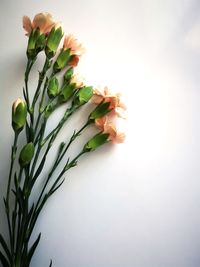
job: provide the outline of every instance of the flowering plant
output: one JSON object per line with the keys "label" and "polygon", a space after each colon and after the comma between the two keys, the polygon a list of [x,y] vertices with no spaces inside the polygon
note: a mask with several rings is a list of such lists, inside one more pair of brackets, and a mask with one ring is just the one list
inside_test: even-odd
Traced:
{"label": "flowering plant", "polygon": [[[0,233],[0,242],[1,246],[0,255],[0,261],[4,267],[29,267],[30,263],[41,237],[41,233],[31,245],[30,240],[39,215],[47,201],[58,189],[62,185],[64,181],[63,175],[70,169],[76,166],[79,158],[83,155],[95,150],[100,146],[109,142],[118,143],[123,142],[125,137],[123,133],[118,132],[113,122],[115,115],[122,117],[122,112],[125,108],[121,102],[119,94],[111,94],[106,86],[103,91],[92,87],[85,84],[78,74],[74,74],[74,69],[78,64],[80,58],[84,50],[82,46],[73,35],[65,36],[63,46],[59,49],[60,43],[64,35],[63,28],[61,24],[54,21],[51,15],[47,13],[40,13],[35,16],[32,22],[27,16],[23,17],[23,26],[28,37],[27,53],[27,61],[24,78],[24,87],[23,91],[24,99],[18,98],[14,103],[12,107],[12,126],[14,133],[14,140],[11,152],[11,161],[6,195],[4,200],[9,236],[9,241]],[[47,176],[41,177],[47,158],[49,152],[63,126],[73,114],[89,103],[89,101],[93,102],[94,106],[87,118],[83,118],[84,123],[81,125],[79,130],[75,130],[68,142],[62,142],[58,148],[58,153],[50,170]],[[94,124],[100,130],[87,141],[78,154],[71,160],[64,161],[64,157],[75,139],[79,137],[84,130]],[[29,86],[29,79],[30,73],[39,53],[43,51],[45,54],[45,61],[42,69],[39,73],[38,83],[32,98],[30,97]],[[62,105],[66,105],[65,111],[62,117],[57,123],[56,127],[46,134],[46,128],[48,120],[55,110]],[[40,177],[44,180],[35,200],[30,199],[36,182]],[[22,147],[18,147],[18,137],[23,130],[25,130],[25,139]],[[55,178],[55,171],[59,165],[60,173]],[[58,80],[58,74],[61,76],[62,80]],[[52,260],[49,265],[52,266]]]}

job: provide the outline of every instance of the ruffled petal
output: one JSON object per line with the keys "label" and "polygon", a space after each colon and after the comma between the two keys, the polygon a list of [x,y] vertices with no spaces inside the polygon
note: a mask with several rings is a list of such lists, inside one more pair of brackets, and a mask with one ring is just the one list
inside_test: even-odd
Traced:
{"label": "ruffled petal", "polygon": [[32,26],[30,18],[27,16],[23,16],[23,26],[24,30],[27,32],[27,35],[31,35],[30,34],[32,30]]}
{"label": "ruffled petal", "polygon": [[99,105],[97,104],[99,104],[103,101],[103,97],[101,95],[93,94],[91,101],[95,104]]}
{"label": "ruffled petal", "polygon": [[115,143],[119,143],[117,144],[122,143],[124,142],[126,137],[124,133],[117,133],[115,140]]}
{"label": "ruffled petal", "polygon": [[99,129],[104,130],[104,126],[107,122],[107,116],[104,116],[104,117],[96,119],[95,122],[95,124]]}
{"label": "ruffled petal", "polygon": [[40,13],[35,16],[33,22],[33,27],[35,28],[39,28],[41,32],[45,34],[50,31],[55,24],[55,23],[51,15],[51,14],[44,12],[45,13]]}
{"label": "ruffled petal", "polygon": [[77,56],[73,56],[68,63],[69,66],[76,67],[78,65],[79,61],[79,57]]}

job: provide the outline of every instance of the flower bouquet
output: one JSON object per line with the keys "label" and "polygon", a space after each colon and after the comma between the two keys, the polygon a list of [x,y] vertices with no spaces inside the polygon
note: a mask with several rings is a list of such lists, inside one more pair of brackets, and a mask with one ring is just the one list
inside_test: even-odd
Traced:
{"label": "flower bouquet", "polygon": [[[32,243],[30,240],[39,216],[47,201],[59,188],[63,183],[65,179],[64,174],[72,168],[76,166],[80,157],[97,149],[98,147],[110,142],[117,143],[123,142],[125,137],[123,133],[118,132],[113,122],[116,116],[121,117],[125,108],[120,99],[120,94],[111,94],[106,86],[103,90],[95,89],[91,86],[86,85],[76,72],[74,71],[84,50],[82,46],[73,35],[68,35],[64,37],[64,41],[61,49],[59,47],[64,34],[62,25],[54,21],[51,15],[47,13],[38,13],[31,22],[27,16],[23,17],[23,26],[28,37],[28,42],[26,54],[27,60],[24,77],[23,99],[19,98],[13,103],[12,110],[12,126],[14,133],[14,139],[11,151],[11,160],[8,178],[7,191],[4,198],[5,211],[9,235],[7,240],[3,234],[0,234],[0,261],[4,267],[29,267],[30,263],[41,237],[41,233]],[[93,102],[92,109],[87,117],[82,119],[83,123],[78,130],[74,130],[73,134],[69,140],[64,140],[58,147],[58,151],[53,163],[47,175],[43,173],[43,169],[48,158],[48,154],[58,135],[68,120],[76,112],[81,111],[81,107],[88,104],[89,102]],[[79,138],[81,134],[84,130],[93,125],[97,127],[97,133],[89,139],[74,158],[65,160],[65,156],[75,139]],[[31,98],[29,89],[29,79],[32,68],[40,51],[45,54],[44,64],[39,74],[37,86]],[[65,111],[61,119],[57,120],[57,125],[48,132],[46,128],[49,119],[56,109],[65,104]],[[41,186],[34,200],[31,198],[35,184],[38,179],[42,179]],[[24,131],[24,140],[22,145],[18,143],[18,136]],[[54,174],[58,168],[59,174]],[[49,266],[53,266],[51,260]]]}

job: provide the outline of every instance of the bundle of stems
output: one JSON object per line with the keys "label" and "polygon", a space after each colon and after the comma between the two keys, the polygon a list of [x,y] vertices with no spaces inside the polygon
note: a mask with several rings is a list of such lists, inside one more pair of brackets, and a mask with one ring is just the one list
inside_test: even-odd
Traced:
{"label": "bundle of stems", "polygon": [[[96,96],[101,98],[96,105],[87,118],[83,118],[83,123],[78,131],[74,131],[69,140],[60,144],[58,148],[58,152],[51,168],[47,175],[42,174],[50,150],[56,140],[58,135],[69,118],[83,106],[87,104],[95,95],[93,87],[85,85],[74,73],[74,69],[78,62],[80,55],[77,51],[80,50],[80,44],[71,36],[66,37],[62,49],[58,50],[59,44],[63,36],[63,30],[61,26],[52,22],[52,17],[47,13],[41,13],[36,15],[32,24],[26,16],[24,19],[24,29],[29,24],[27,55],[27,62],[24,77],[24,86],[23,91],[24,99],[19,98],[14,103],[12,109],[12,125],[14,132],[14,139],[11,151],[11,160],[6,194],[4,198],[5,210],[7,220],[9,241],[0,233],[0,242],[1,246],[0,255],[0,261],[4,267],[26,267],[30,266],[31,261],[41,237],[41,232],[34,242],[30,243],[31,238],[38,218],[47,201],[59,188],[65,180],[64,175],[69,170],[77,165],[78,160],[82,155],[92,151],[111,140],[112,133],[100,127],[101,130],[95,135],[81,148],[79,153],[72,159],[64,160],[69,148],[72,144],[81,134],[86,128],[100,120],[105,120],[105,116],[115,109],[111,105],[111,99],[103,97],[98,94]],[[42,51],[45,53],[45,57],[44,64],[39,74],[37,86],[32,98],[30,96],[29,79],[32,68],[37,59],[38,53]],[[65,111],[62,117],[57,123],[50,133],[46,134],[46,128],[49,119],[56,109],[62,105],[66,105]],[[36,182],[39,177],[43,181],[39,192],[35,199],[30,201]],[[18,150],[18,136],[24,131],[25,133],[25,139],[22,147]],[[46,33],[44,29],[44,25],[40,23],[41,18],[46,19],[46,26],[51,25]],[[62,76],[61,83],[58,79],[58,74]],[[53,266],[51,260],[49,266]],[[59,173],[55,175],[57,169]]]}

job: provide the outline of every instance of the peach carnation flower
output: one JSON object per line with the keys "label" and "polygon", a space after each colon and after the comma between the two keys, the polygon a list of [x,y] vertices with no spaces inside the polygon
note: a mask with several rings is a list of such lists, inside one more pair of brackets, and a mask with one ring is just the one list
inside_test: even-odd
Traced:
{"label": "peach carnation flower", "polygon": [[119,130],[117,130],[115,125],[112,123],[108,123],[104,125],[104,133],[108,133],[109,135],[109,140],[114,143],[123,143],[125,139],[125,134],[120,132],[117,131]]}
{"label": "peach carnation flower", "polygon": [[65,50],[70,49],[70,54],[72,57],[70,61],[69,60],[68,65],[73,66],[73,67],[77,66],[79,61],[79,57],[83,54],[85,50],[81,44],[78,41],[72,34],[68,34],[70,35],[65,36],[64,40],[63,49]]}
{"label": "peach carnation flower", "polygon": [[46,12],[42,13],[36,14],[32,22],[28,16],[24,16],[23,19],[23,27],[27,33],[26,35],[30,35],[33,29],[35,29],[39,28],[40,32],[44,34],[48,34],[55,25],[55,21],[53,20],[52,15]]}
{"label": "peach carnation flower", "polygon": [[95,122],[96,126],[104,132],[109,134],[109,136],[108,140],[114,143],[120,143],[124,142],[125,138],[125,134],[121,132],[118,131],[115,125],[111,122],[109,122],[107,116],[104,116],[104,117],[96,119]]}
{"label": "peach carnation flower", "polygon": [[113,110],[114,114],[122,118],[124,118],[124,116],[123,114],[125,109],[126,109],[125,105],[121,102],[121,96],[119,93],[115,94],[111,94],[108,88],[106,86],[103,91],[98,89],[95,89],[94,92],[92,99],[92,102],[96,104],[100,104],[102,101],[106,102],[110,102],[110,110]]}

